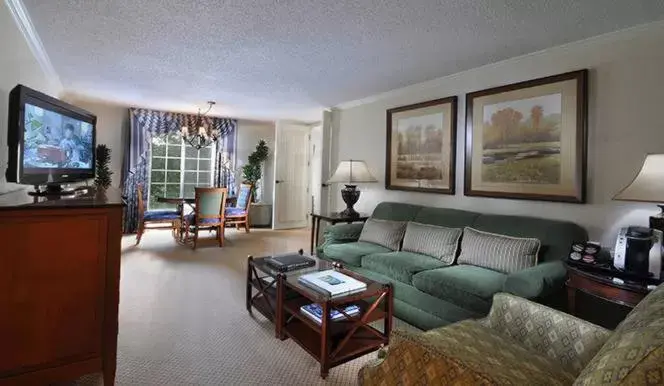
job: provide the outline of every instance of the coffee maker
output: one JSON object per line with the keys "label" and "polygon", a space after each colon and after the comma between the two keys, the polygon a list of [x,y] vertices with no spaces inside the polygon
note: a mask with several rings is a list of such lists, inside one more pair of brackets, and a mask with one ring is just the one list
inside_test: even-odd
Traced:
{"label": "coffee maker", "polygon": [[660,278],[662,266],[662,246],[663,232],[659,230],[643,227],[632,226],[620,229],[616,242],[614,261],[614,266],[619,269],[634,275],[645,278],[650,277],[658,279]]}

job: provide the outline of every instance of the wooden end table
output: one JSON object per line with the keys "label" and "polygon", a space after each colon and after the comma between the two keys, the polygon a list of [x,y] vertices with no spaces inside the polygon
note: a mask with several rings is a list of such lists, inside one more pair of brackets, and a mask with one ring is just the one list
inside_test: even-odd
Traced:
{"label": "wooden end table", "polygon": [[576,315],[577,311],[576,306],[576,293],[580,291],[598,298],[617,304],[631,308],[633,308],[649,293],[648,284],[656,284],[645,280],[641,282],[632,280],[632,281],[625,280],[624,283],[618,283],[613,281],[614,277],[605,273],[591,271],[568,265],[567,266],[567,279],[566,283],[568,302],[568,310],[572,315]]}
{"label": "wooden end table", "polygon": [[[265,262],[265,258],[254,258],[250,256],[248,260],[247,287],[247,308],[250,313],[253,307],[275,323],[275,335],[282,340],[290,338],[317,360],[320,364],[320,375],[324,380],[332,368],[374,351],[388,344],[392,327],[393,305],[393,291],[391,285],[373,281],[345,269],[339,264],[326,261],[313,257],[316,261],[316,267],[284,273],[276,272]],[[299,283],[298,278],[303,274],[326,269],[334,269],[367,284],[367,289],[363,292],[336,298],[327,296]],[[313,303],[320,304],[325,316],[321,324],[312,320],[300,311],[300,307]],[[345,314],[343,310],[346,304],[357,304],[360,308],[360,314],[352,316]],[[334,309],[345,315],[345,320],[331,321],[328,314]],[[384,327],[382,332],[369,325],[370,323],[383,319]],[[275,279],[266,282],[265,276]],[[253,295],[255,288],[259,292]]]}
{"label": "wooden end table", "polygon": [[320,225],[321,219],[333,225],[340,223],[366,222],[369,217],[369,214],[359,214],[359,216],[346,216],[338,212],[331,212],[329,213],[311,213],[312,218],[312,222],[310,244],[310,254],[314,255],[314,249],[318,246]]}

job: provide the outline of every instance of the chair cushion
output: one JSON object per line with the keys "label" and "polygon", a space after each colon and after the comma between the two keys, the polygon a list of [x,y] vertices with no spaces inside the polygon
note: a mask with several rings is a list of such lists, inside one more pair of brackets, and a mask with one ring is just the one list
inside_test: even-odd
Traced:
{"label": "chair cushion", "polygon": [[458,242],[462,233],[462,229],[450,228],[413,222],[408,222],[406,229],[402,247],[402,251],[412,252],[429,256],[440,260],[447,265],[451,265],[455,260],[458,247]]}
{"label": "chair cushion", "polygon": [[165,220],[176,220],[180,218],[180,214],[178,211],[158,210],[154,210],[152,211],[148,211],[144,212],[144,217],[143,215],[144,220],[148,221]]}
{"label": "chair cushion", "polygon": [[570,385],[574,380],[574,376],[561,366],[540,353],[529,351],[508,338],[503,337],[475,321],[467,320],[421,334],[399,329],[393,330],[387,355],[382,363],[365,365],[358,374],[361,386],[402,385],[552,385]]}
{"label": "chair cushion", "polygon": [[409,252],[397,252],[381,253],[364,256],[361,260],[361,266],[374,272],[382,274],[395,280],[410,284],[413,275],[419,272],[446,266],[446,263],[438,259],[425,255]]}
{"label": "chair cushion", "polygon": [[243,208],[238,208],[228,207],[230,208],[225,208],[225,216],[245,216],[247,215],[247,211]]}
{"label": "chair cushion", "polygon": [[503,336],[473,320],[467,320],[444,327],[431,330],[420,335],[421,339],[436,352],[453,359],[491,380],[488,384],[497,385],[570,385],[574,380],[574,375],[555,361],[547,357],[545,353],[529,350],[507,337]]}
{"label": "chair cushion", "polygon": [[469,265],[458,265],[419,272],[412,277],[412,284],[421,291],[474,311],[482,313],[487,312],[490,308],[493,295],[501,290],[508,275],[485,268]]}
{"label": "chair cushion", "polygon": [[359,267],[361,264],[362,257],[370,254],[390,252],[392,250],[379,245],[367,242],[355,242],[329,245],[324,248],[324,254],[326,258],[331,259],[338,260],[344,263]]}
{"label": "chair cushion", "polygon": [[[201,224],[217,224],[221,221],[217,218],[203,218],[200,223]],[[190,214],[185,216],[185,220],[187,224],[192,225],[194,225],[196,221],[196,215],[194,214]]]}
{"label": "chair cushion", "polygon": [[537,263],[537,258],[540,247],[540,240],[532,238],[520,238],[485,232],[468,227],[465,227],[461,244],[461,252],[458,259],[458,264],[469,264],[494,270],[506,273],[511,273],[535,266]]}
{"label": "chair cushion", "polygon": [[400,245],[404,235],[407,223],[398,221],[379,220],[371,218],[365,222],[359,241],[374,243],[390,249],[390,250],[395,251],[399,250]]}

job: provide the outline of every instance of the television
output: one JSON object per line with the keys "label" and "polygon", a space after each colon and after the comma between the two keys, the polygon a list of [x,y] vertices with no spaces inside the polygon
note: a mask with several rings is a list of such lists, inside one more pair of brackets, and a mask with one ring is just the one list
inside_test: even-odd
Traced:
{"label": "television", "polygon": [[22,85],[17,85],[9,94],[8,127],[8,140],[9,156],[6,174],[7,181],[21,184],[34,185],[38,192],[41,185],[46,185],[47,192],[54,194],[62,190],[62,184],[71,183],[94,178],[95,168],[96,116],[84,110]]}

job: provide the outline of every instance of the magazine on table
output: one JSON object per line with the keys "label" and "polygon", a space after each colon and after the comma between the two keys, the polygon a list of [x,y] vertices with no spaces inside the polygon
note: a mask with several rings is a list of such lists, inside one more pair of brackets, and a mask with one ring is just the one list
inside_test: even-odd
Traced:
{"label": "magazine on table", "polygon": [[[319,324],[322,324],[322,320],[323,312],[322,307],[318,304],[314,303],[308,305],[302,306],[300,309],[302,313],[311,319]],[[331,321],[336,321],[346,319],[346,315],[335,309],[329,311]],[[359,306],[355,305],[349,305],[344,308],[344,312],[350,316],[354,316],[359,314],[360,310]]]}
{"label": "magazine on table", "polygon": [[330,296],[337,296],[359,292],[366,290],[367,286],[364,282],[360,281],[349,276],[334,270],[324,270],[303,275],[298,278],[299,282],[309,287],[317,290]]}

